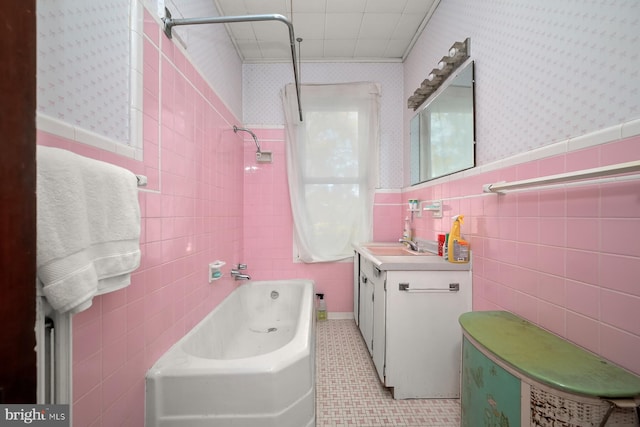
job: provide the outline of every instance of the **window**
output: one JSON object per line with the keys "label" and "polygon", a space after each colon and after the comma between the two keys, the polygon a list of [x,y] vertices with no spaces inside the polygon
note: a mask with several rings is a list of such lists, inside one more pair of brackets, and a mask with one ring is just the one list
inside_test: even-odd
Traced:
{"label": "window", "polygon": [[377,183],[377,160],[379,132],[379,86],[372,83],[356,83],[337,85],[301,85],[303,121],[299,122],[294,85],[287,85],[284,96],[287,125],[287,162],[289,185],[294,222],[294,236],[299,259],[304,262],[336,261],[352,256],[351,242],[371,240],[372,231],[372,215],[374,190]]}

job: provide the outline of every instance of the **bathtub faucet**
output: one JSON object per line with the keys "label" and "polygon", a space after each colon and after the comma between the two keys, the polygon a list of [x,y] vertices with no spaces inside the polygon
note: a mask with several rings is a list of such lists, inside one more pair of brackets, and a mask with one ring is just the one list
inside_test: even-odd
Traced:
{"label": "bathtub faucet", "polygon": [[245,274],[241,274],[239,270],[233,269],[232,269],[230,273],[232,277],[234,277],[235,280],[249,280],[251,279],[249,275]]}

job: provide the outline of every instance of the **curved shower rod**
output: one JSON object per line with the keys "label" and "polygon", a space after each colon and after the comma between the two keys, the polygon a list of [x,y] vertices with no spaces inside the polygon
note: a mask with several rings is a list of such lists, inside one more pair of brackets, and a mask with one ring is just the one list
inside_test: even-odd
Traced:
{"label": "curved shower rod", "polygon": [[298,75],[298,71],[296,57],[294,29],[292,23],[285,16],[278,14],[243,15],[233,16],[210,17],[198,18],[193,18],[173,19],[168,9],[164,8],[166,16],[162,19],[164,24],[164,31],[168,38],[172,38],[172,28],[175,26],[186,25],[209,24],[226,23],[247,22],[270,21],[280,21],[287,25],[289,33],[291,53],[297,98],[299,115],[300,121],[303,121],[303,117],[300,96],[300,87]]}

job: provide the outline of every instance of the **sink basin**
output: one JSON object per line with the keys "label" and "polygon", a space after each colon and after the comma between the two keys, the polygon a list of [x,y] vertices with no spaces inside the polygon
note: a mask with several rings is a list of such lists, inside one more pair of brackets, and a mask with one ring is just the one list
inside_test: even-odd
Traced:
{"label": "sink basin", "polygon": [[421,252],[414,251],[399,242],[370,241],[368,242],[354,244],[354,249],[363,257],[374,264],[377,269],[387,271],[470,271],[470,263],[451,263],[439,256],[430,250],[432,246],[436,248],[437,242],[433,245],[429,242],[423,244],[425,251]]}
{"label": "sink basin", "polygon": [[418,252],[410,250],[403,246],[367,246],[366,250],[370,252],[371,254],[381,256],[417,256],[432,255],[431,253],[423,252]]}

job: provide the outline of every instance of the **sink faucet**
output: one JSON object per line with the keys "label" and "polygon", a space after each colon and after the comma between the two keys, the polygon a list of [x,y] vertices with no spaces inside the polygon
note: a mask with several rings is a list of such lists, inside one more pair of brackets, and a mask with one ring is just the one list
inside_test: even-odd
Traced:
{"label": "sink faucet", "polygon": [[232,269],[230,273],[232,277],[234,277],[235,280],[249,280],[251,279],[249,275],[240,273],[239,270],[233,269]]}
{"label": "sink faucet", "polygon": [[418,251],[418,247],[416,243],[410,240],[401,238],[399,241],[400,243],[404,243],[408,245],[412,251]]}

